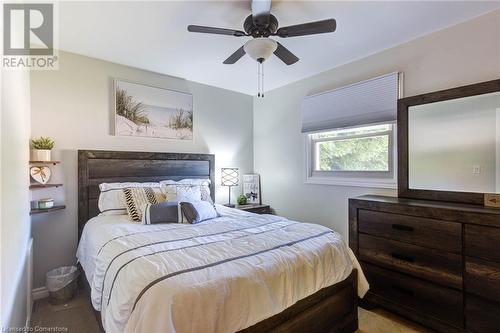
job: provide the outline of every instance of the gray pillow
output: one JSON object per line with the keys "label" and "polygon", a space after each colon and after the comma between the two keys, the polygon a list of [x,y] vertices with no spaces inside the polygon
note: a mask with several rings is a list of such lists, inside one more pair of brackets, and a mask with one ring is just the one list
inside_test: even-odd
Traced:
{"label": "gray pillow", "polygon": [[193,202],[181,202],[180,205],[182,213],[189,223],[194,224],[199,223],[203,221],[215,218],[219,216],[213,204],[209,202],[205,201],[195,201]]}
{"label": "gray pillow", "polygon": [[178,202],[163,202],[155,204],[147,204],[144,208],[142,216],[142,223],[145,224],[172,223],[176,223],[181,222],[179,216],[179,207]]}

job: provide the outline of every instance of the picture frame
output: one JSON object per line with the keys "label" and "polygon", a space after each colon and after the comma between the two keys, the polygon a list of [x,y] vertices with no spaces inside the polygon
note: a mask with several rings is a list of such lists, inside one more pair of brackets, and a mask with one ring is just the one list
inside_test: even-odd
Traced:
{"label": "picture frame", "polygon": [[113,92],[114,136],[126,136],[184,140],[193,140],[193,98],[192,94],[177,91],[119,79],[114,79]]}
{"label": "picture frame", "polygon": [[260,182],[260,178],[259,174],[243,174],[243,193],[247,199],[247,204],[261,204]]}

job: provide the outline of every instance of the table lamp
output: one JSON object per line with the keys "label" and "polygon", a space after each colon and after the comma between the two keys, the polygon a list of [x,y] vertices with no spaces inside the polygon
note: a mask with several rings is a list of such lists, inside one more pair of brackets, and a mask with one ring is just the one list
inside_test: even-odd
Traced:
{"label": "table lamp", "polygon": [[238,168],[221,168],[221,185],[224,186],[228,186],[229,188],[229,203],[225,206],[229,207],[233,207],[236,206],[231,204],[231,187],[234,186],[238,186],[239,176],[238,172]]}

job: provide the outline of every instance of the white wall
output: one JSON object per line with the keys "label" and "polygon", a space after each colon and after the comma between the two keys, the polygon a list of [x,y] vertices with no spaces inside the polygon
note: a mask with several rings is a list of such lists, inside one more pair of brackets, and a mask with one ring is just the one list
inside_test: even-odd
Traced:
{"label": "white wall", "polygon": [[[396,191],[364,188],[304,184],[304,149],[303,138],[300,132],[300,103],[304,96],[321,92],[395,71],[404,71],[404,95],[409,96],[494,79],[500,78],[500,11],[496,11],[460,24],[409,42],[266,93],[265,99],[254,98],[254,170],[262,176],[262,199],[276,210],[276,213],[297,220],[319,223],[334,228],[346,237],[348,228],[347,198],[370,193],[376,194],[396,195]],[[283,70],[293,70],[292,66]]]}
{"label": "white wall", "polygon": [[[38,196],[51,196],[67,205],[66,210],[33,217],[34,255],[35,266],[34,287],[44,286],[46,271],[59,265],[74,264],[77,244],[77,149],[88,149],[139,151],[178,152],[212,153],[216,155],[216,201],[227,202],[227,188],[219,188],[220,166],[238,166],[241,173],[253,172],[253,132],[252,97],[245,95],[176,78],[60,51],[59,71],[43,71],[33,72],[31,77],[32,105],[32,136],[51,136],[56,142],[54,156],[63,163],[54,168],[54,182],[60,181],[64,184],[63,189],[48,190]],[[194,141],[189,141],[126,137],[118,137],[111,135],[112,118],[112,78],[118,78],[181,91],[193,94],[194,116]],[[233,191],[233,199],[239,191],[236,187]]]}
{"label": "white wall", "polygon": [[0,229],[1,283],[0,289],[1,299],[1,319],[0,327],[24,327],[26,319],[26,277],[25,265],[27,246],[30,237],[28,164],[29,160],[30,108],[30,90],[29,71],[2,71],[1,136],[1,175],[0,179],[1,189],[0,193],[1,211]]}

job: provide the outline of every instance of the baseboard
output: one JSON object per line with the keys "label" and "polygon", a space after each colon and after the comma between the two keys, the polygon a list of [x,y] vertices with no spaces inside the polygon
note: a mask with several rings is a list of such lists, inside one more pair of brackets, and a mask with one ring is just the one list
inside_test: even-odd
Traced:
{"label": "baseboard", "polygon": [[32,292],[32,294],[33,300],[37,300],[45,298],[49,296],[49,292],[47,288],[44,286],[42,287],[33,289]]}

